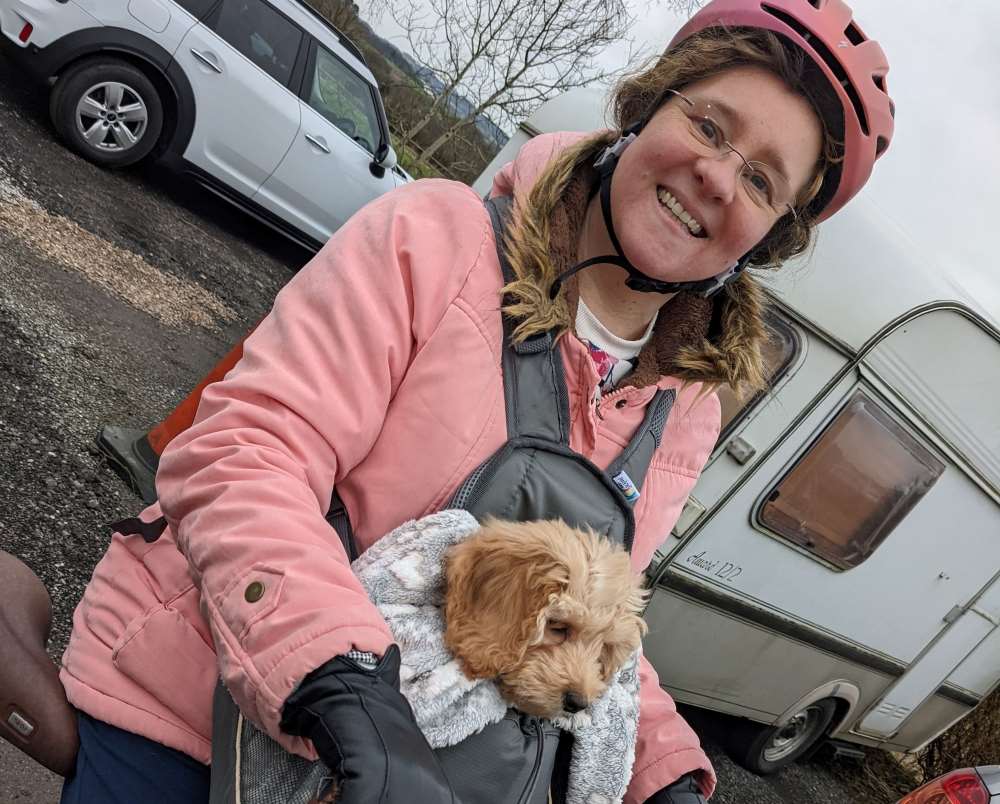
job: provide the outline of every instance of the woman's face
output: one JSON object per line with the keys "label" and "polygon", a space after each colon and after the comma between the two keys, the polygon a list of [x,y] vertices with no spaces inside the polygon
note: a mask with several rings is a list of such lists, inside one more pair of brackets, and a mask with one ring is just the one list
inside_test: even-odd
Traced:
{"label": "woman's face", "polygon": [[[723,156],[706,145],[706,136],[716,136],[718,130],[750,163],[766,165],[765,175],[784,187],[776,199],[798,195],[810,181],[820,153],[822,135],[821,124],[808,102],[769,70],[755,67],[738,67],[683,88],[682,92],[695,106],[675,96],[662,106],[623,154],[613,176],[612,207],[616,233],[627,257],[644,273],[665,281],[697,280],[719,274],[758,244],[780,217],[781,204],[763,205],[760,191],[754,199],[750,191],[764,186],[755,173],[756,187],[740,176],[744,163],[738,155],[722,148]],[[712,123],[701,123],[693,112],[710,108]],[[691,224],[679,219],[678,214],[692,217]]]}

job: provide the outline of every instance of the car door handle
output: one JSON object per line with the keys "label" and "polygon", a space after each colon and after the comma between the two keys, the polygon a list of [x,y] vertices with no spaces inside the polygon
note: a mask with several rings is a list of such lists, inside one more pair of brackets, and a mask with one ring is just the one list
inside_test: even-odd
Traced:
{"label": "car door handle", "polygon": [[218,74],[222,74],[223,70],[211,57],[191,47],[190,51],[195,58]]}
{"label": "car door handle", "polygon": [[308,141],[317,148],[327,154],[332,153],[330,149],[322,138],[315,137],[307,133],[304,135],[307,141]]}

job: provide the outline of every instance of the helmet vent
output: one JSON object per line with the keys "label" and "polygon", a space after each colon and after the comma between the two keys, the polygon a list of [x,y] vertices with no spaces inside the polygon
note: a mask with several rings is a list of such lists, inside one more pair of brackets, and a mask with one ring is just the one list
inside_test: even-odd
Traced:
{"label": "helmet vent", "polygon": [[889,144],[889,142],[886,138],[882,136],[878,136],[876,142],[876,159],[885,151]]}
{"label": "helmet vent", "polygon": [[800,36],[807,41],[831,71],[846,93],[857,116],[861,128],[865,136],[869,136],[869,128],[867,116],[856,88],[851,81],[844,67],[819,37],[811,38],[809,30],[801,23],[789,14],[770,5],[762,4],[761,8],[794,30]]}
{"label": "helmet vent", "polygon": [[846,37],[855,47],[865,41],[865,37],[852,21],[844,31]]}

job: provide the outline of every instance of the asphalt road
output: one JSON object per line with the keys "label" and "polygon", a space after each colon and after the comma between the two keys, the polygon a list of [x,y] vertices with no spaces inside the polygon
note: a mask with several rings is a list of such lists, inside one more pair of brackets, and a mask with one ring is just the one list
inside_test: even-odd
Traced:
{"label": "asphalt road", "polygon": [[[110,536],[105,523],[136,513],[140,502],[94,453],[93,438],[103,423],[145,428],[159,421],[268,308],[277,291],[309,255],[190,183],[156,168],[127,172],[102,171],[71,154],[58,143],[47,119],[45,93],[26,84],[7,62],[0,60],[0,383],[6,392],[0,395],[0,547],[24,559],[46,583],[55,604],[50,654],[57,659],[67,641],[73,609]],[[763,780],[734,765],[718,745],[717,733],[726,729],[726,721],[698,717],[697,727],[720,776],[717,804],[879,804],[849,792],[840,779],[855,772],[828,760],[800,766]],[[0,803],[58,801],[58,779],[0,742]]]}

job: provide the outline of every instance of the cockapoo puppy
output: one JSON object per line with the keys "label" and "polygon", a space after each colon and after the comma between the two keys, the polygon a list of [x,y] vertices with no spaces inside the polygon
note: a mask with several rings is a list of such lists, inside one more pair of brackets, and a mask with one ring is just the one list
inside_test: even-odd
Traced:
{"label": "cockapoo puppy", "polygon": [[641,617],[646,595],[625,551],[590,531],[572,528],[561,521],[509,522],[488,518],[478,532],[449,550],[446,560],[446,643],[470,679],[495,679],[504,698],[519,711],[542,717],[570,716],[582,710],[603,693],[614,674],[639,647],[647,626]]}

